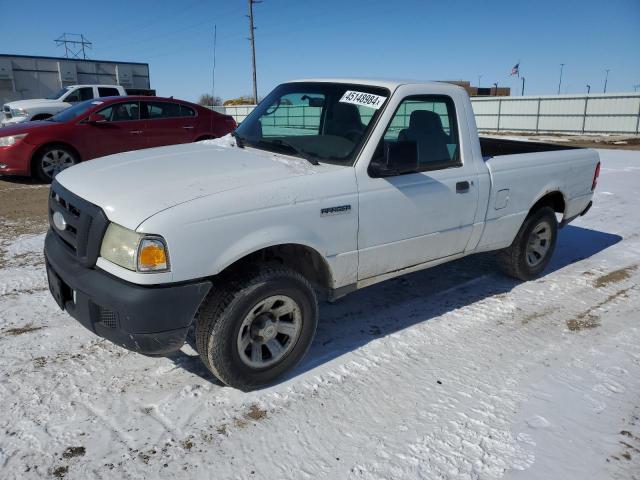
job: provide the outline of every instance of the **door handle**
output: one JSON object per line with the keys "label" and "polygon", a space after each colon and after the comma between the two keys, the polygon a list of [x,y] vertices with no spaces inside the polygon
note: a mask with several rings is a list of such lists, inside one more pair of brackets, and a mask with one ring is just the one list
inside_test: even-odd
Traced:
{"label": "door handle", "polygon": [[190,130],[195,128],[194,127],[189,125],[188,126],[184,126],[181,128],[186,129]]}
{"label": "door handle", "polygon": [[467,193],[470,189],[470,183],[471,182],[467,181],[456,182],[456,193]]}
{"label": "door handle", "polygon": [[144,132],[141,130],[132,130],[134,131],[130,131],[130,133],[136,135],[141,134]]}

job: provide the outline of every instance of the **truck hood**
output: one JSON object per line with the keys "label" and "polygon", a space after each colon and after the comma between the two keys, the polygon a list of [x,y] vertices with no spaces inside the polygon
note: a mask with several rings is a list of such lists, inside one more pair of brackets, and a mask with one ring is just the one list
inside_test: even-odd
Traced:
{"label": "truck hood", "polygon": [[295,176],[312,174],[336,166],[326,165],[313,166],[305,160],[247,148],[243,149],[213,144],[204,142],[141,150],[113,155],[85,162],[61,172],[56,179],[62,186],[88,201],[102,208],[110,220],[131,229],[136,229],[144,220],[161,211],[191,200],[235,189]]}
{"label": "truck hood", "polygon": [[62,102],[58,100],[46,99],[30,99],[28,100],[23,100],[8,102],[4,105],[7,105],[11,108],[22,108],[28,111],[30,107],[31,108],[38,108],[46,106],[65,108],[71,105],[65,102]]}

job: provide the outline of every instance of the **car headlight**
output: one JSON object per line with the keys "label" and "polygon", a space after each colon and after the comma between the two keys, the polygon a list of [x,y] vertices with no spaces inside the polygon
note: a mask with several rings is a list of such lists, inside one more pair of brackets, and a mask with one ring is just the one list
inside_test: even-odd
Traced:
{"label": "car headlight", "polygon": [[133,271],[144,272],[165,272],[170,270],[169,258],[166,243],[162,237],[155,235],[142,234],[128,229],[114,223],[110,223],[105,233],[101,246],[100,255],[104,258],[122,267]]}
{"label": "car headlight", "polygon": [[21,134],[17,135],[5,136],[0,137],[0,147],[6,147],[14,145],[16,142],[26,137],[28,135],[26,134]]}
{"label": "car headlight", "polygon": [[28,116],[28,111],[22,108],[12,108],[11,111],[12,115],[15,116]]}

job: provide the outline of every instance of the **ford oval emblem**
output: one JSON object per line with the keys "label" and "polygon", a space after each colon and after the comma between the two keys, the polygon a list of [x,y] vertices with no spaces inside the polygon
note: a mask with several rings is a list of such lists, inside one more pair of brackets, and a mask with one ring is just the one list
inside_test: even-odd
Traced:
{"label": "ford oval emblem", "polygon": [[62,231],[66,230],[67,226],[67,223],[63,215],[59,211],[55,211],[53,215],[52,220],[54,225],[58,230]]}

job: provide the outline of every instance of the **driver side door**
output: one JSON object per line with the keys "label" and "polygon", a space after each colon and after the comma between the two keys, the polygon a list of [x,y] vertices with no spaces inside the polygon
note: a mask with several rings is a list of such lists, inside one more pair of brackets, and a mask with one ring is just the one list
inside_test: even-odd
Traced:
{"label": "driver side door", "polygon": [[362,280],[464,252],[471,235],[478,201],[475,167],[462,157],[455,104],[452,98],[441,95],[433,96],[411,96],[403,99],[389,123],[374,155],[383,155],[389,144],[413,142],[417,149],[417,168],[410,173],[376,178],[370,171],[358,177],[359,193],[359,223],[358,242],[359,256],[358,279]]}
{"label": "driver side door", "polygon": [[85,142],[90,152],[89,158],[95,158],[122,152],[147,148],[146,121],[140,118],[140,110],[139,101],[125,101],[112,104],[94,114],[102,117],[99,122],[86,124]]}

